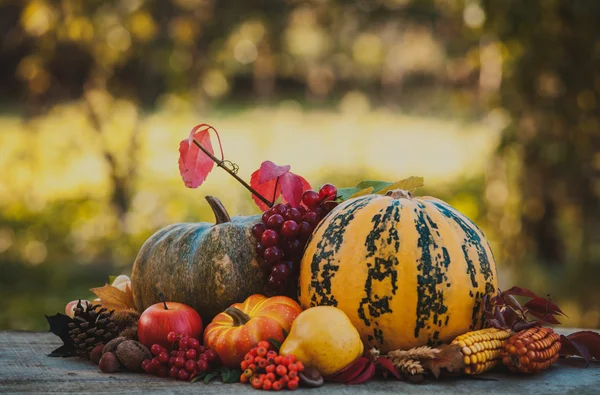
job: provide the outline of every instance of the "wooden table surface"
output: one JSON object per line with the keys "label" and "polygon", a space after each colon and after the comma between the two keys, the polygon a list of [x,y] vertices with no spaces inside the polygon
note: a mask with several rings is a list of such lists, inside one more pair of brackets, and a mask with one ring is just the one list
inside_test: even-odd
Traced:
{"label": "wooden table surface", "polygon": [[[76,358],[50,358],[45,355],[60,345],[60,340],[50,333],[8,331],[0,333],[0,393],[118,393],[141,394],[156,393],[187,394],[191,393],[214,394],[259,394],[250,385],[213,383],[209,384],[180,382],[142,374],[125,373],[103,374],[93,363]],[[375,380],[365,384],[352,386],[341,384],[328,384],[317,389],[300,389],[303,393],[336,395],[400,393],[407,394],[426,394],[439,393],[476,395],[488,393],[567,394],[600,394],[600,363],[593,361],[587,369],[582,368],[583,364],[581,360],[573,358],[560,361],[547,371],[535,376],[510,375],[504,372],[487,373],[478,379],[462,378],[445,379],[441,381],[428,380],[425,384],[417,385],[396,381]],[[561,330],[565,333],[574,330]]]}

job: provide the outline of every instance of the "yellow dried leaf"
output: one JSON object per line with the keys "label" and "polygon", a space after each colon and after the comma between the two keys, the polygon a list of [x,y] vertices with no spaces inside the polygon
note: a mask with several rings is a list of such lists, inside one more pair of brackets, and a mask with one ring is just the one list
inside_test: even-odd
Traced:
{"label": "yellow dried leaf", "polygon": [[348,199],[357,197],[365,195],[370,194],[374,191],[374,188],[372,187],[368,187],[357,192],[350,196]]}
{"label": "yellow dried leaf", "polygon": [[389,191],[399,189],[405,190],[411,192],[415,190],[420,187],[424,186],[424,177],[417,177],[413,176],[408,178],[401,180],[389,186],[378,191],[377,194],[384,194]]}
{"label": "yellow dried leaf", "polygon": [[131,288],[128,284],[125,292],[111,285],[107,284],[105,286],[97,288],[90,289],[101,301],[102,306],[110,310],[114,310],[116,311],[128,309],[136,309]]}

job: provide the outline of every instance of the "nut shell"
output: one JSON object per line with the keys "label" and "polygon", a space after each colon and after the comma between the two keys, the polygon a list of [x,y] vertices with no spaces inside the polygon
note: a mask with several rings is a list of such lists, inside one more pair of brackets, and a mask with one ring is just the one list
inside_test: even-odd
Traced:
{"label": "nut shell", "polygon": [[114,353],[108,352],[103,355],[99,362],[99,367],[102,372],[107,373],[112,373],[118,371],[120,367],[119,361],[118,360]]}
{"label": "nut shell", "polygon": [[150,359],[153,357],[150,351],[142,344],[133,340],[125,340],[118,345],[116,351],[116,355],[121,364],[129,370],[136,372],[142,372],[141,364],[146,359]]}
{"label": "nut shell", "polygon": [[109,352],[115,353],[117,348],[119,344],[127,340],[127,338],[123,337],[118,337],[114,339],[113,339],[106,344],[102,350],[102,354]]}
{"label": "nut shell", "polygon": [[90,359],[94,364],[98,364],[103,354],[104,345],[103,344],[99,344],[94,347],[90,353]]}

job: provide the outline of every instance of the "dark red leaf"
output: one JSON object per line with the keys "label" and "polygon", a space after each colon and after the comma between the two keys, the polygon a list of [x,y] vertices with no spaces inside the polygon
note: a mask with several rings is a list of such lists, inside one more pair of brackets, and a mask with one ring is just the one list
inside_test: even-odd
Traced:
{"label": "dark red leaf", "polygon": [[279,166],[274,163],[270,161],[264,161],[258,171],[259,171],[258,180],[259,185],[275,179],[282,176],[290,171],[291,165]]}
{"label": "dark red leaf", "polygon": [[347,382],[347,384],[353,385],[357,384],[361,384],[368,381],[374,377],[375,375],[376,370],[374,362],[371,360],[369,360],[365,368],[362,373],[352,380]]}
{"label": "dark red leaf", "polygon": [[[540,325],[539,321],[530,321],[532,322],[526,321],[519,321],[515,323],[511,329],[515,332],[517,332],[534,327],[540,326]],[[499,328],[502,329],[504,328]]]}
{"label": "dark red leaf", "polygon": [[523,297],[537,298],[538,296],[534,293],[524,288],[518,287],[519,286],[514,286],[508,290],[501,292],[508,295],[525,296]]}
{"label": "dark red leaf", "polygon": [[376,364],[385,372],[391,373],[396,379],[401,380],[402,380],[401,374],[398,370],[388,358],[384,357],[378,357],[376,361]]}
{"label": "dark red leaf", "polygon": [[217,131],[209,125],[201,124],[192,129],[188,138],[181,141],[179,149],[180,154],[179,159],[179,171],[186,186],[190,188],[196,188],[203,183],[207,176],[214,166],[213,160],[203,152],[194,144],[193,140],[196,139],[209,153],[214,154],[213,148],[210,139],[210,130]]}
{"label": "dark red leaf", "polygon": [[586,368],[592,358],[600,361],[600,334],[592,331],[578,331],[580,332],[575,332],[567,336],[561,336],[561,346],[560,355],[577,355],[582,357],[585,361],[585,366]]}
{"label": "dark red leaf", "polygon": [[534,297],[522,306],[527,309],[529,313],[533,315],[538,318],[540,318],[550,314],[554,315],[557,314],[565,315],[562,311],[557,305],[550,301],[546,299],[539,297]]}
{"label": "dark red leaf", "polygon": [[354,379],[358,376],[363,372],[370,361],[370,358],[364,357],[360,357],[339,372],[331,376],[325,378],[326,381],[346,383]]}
{"label": "dark red leaf", "polygon": [[[251,181],[249,185],[267,199],[275,201],[283,194],[283,202],[288,203],[293,207],[300,206],[302,195],[304,191],[311,188],[309,183],[302,177],[290,172],[290,166],[279,166],[270,161],[266,161],[262,163],[260,168],[251,175]],[[269,208],[267,205],[255,196],[253,194],[253,198],[256,203],[263,211]]]}

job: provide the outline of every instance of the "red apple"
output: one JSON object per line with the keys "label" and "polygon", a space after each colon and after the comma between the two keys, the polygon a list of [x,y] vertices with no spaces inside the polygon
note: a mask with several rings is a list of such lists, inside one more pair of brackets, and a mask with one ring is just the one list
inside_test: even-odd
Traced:
{"label": "red apple", "polygon": [[190,337],[201,339],[203,328],[202,320],[199,314],[191,307],[184,304],[173,302],[161,302],[148,307],[141,315],[138,324],[138,337],[140,342],[149,348],[154,344],[159,344],[164,347],[169,349],[172,344],[167,340],[167,336],[170,332],[183,333],[187,333]]}

